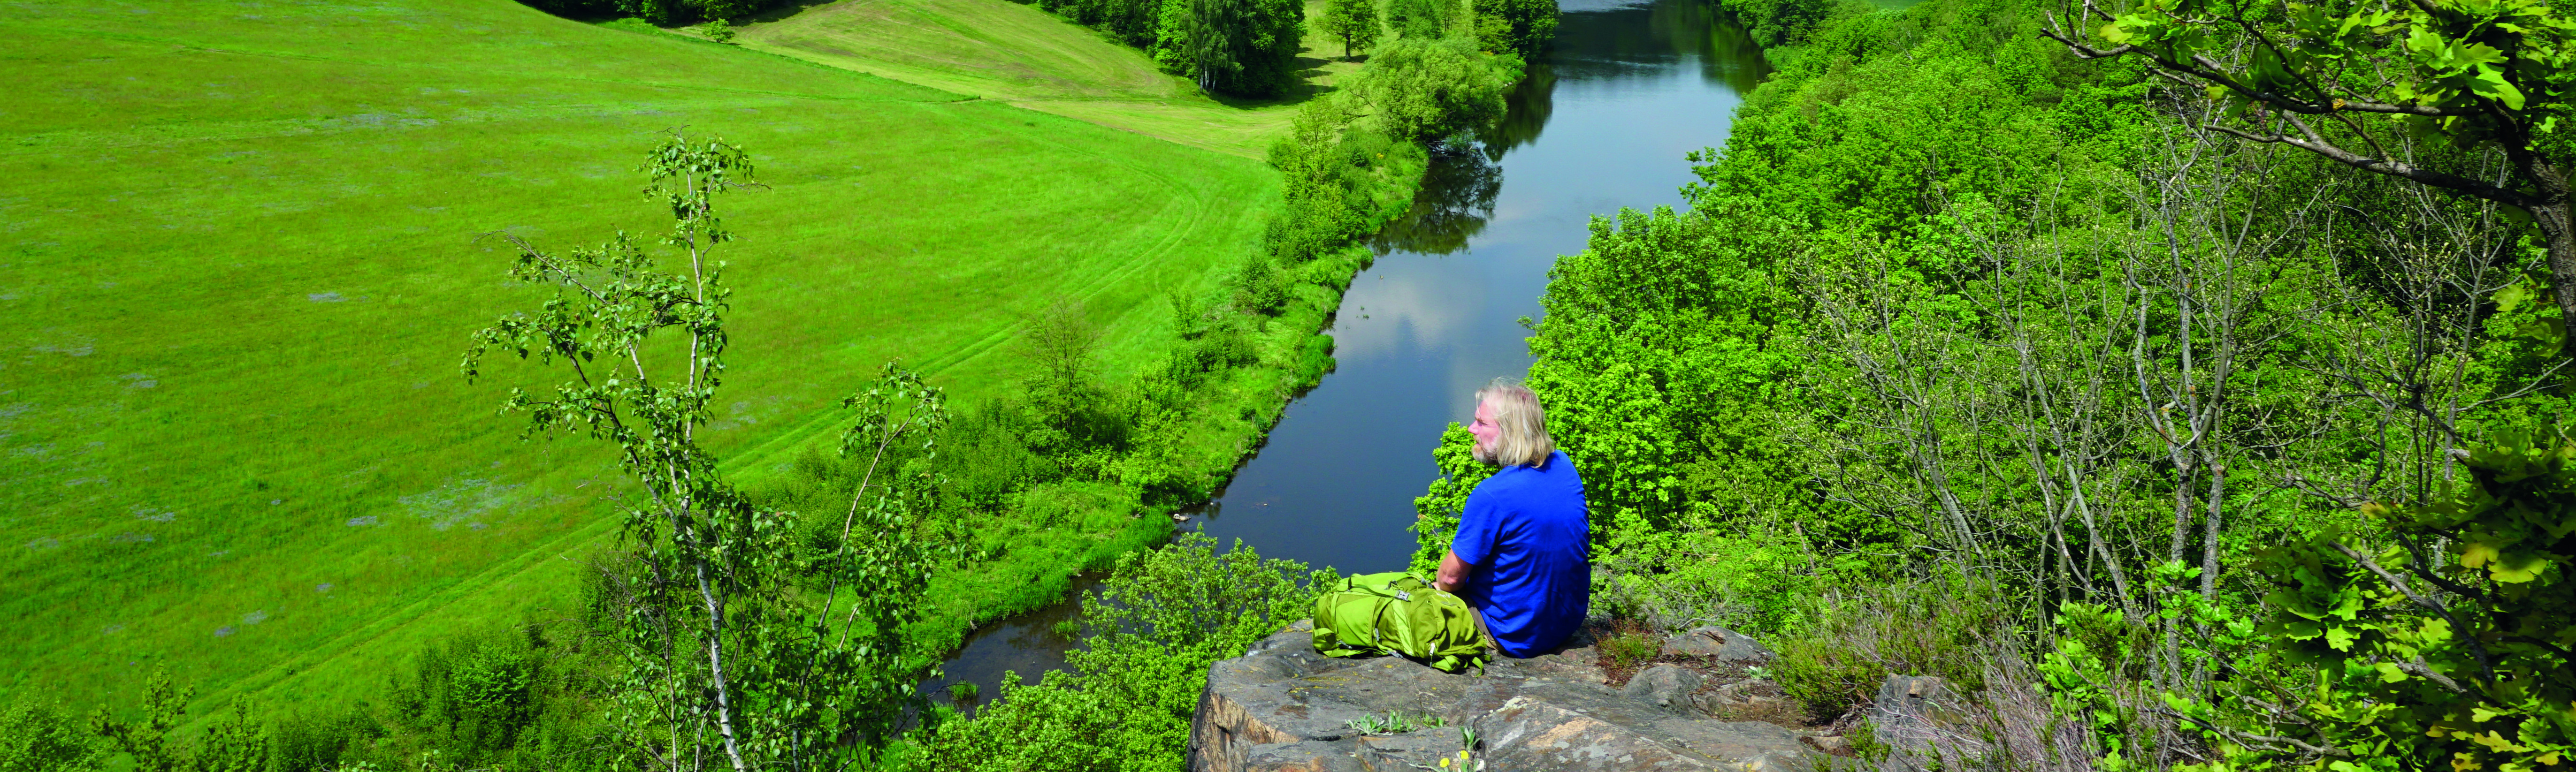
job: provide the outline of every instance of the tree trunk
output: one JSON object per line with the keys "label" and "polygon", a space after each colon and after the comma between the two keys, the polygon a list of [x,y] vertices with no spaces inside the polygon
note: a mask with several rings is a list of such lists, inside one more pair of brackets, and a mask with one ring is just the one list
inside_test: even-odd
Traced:
{"label": "tree trunk", "polygon": [[[2531,214],[2546,240],[2554,294],[2561,312],[2562,330],[2576,334],[2576,220],[2572,219],[2566,171],[2555,164],[2531,163],[2526,170],[2540,192],[2540,202],[2524,208]],[[2562,339],[2563,352],[2576,359],[2576,335],[2567,333]]]}

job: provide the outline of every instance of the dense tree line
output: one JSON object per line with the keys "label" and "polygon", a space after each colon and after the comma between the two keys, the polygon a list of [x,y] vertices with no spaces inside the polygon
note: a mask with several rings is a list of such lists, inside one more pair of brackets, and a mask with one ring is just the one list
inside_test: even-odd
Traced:
{"label": "dense tree line", "polygon": [[655,25],[666,26],[713,20],[735,21],[784,4],[784,0],[521,0],[527,5],[556,15],[584,19],[621,18],[625,17],[638,18]]}
{"label": "dense tree line", "polygon": [[[2562,761],[2576,738],[2568,561],[2576,556],[2576,450],[2564,430],[2576,412],[2549,222],[2517,213],[2515,200],[2546,207],[2558,140],[2472,124],[2532,125],[2561,109],[2552,64],[2569,27],[2543,6],[2424,3],[2409,9],[2173,11],[2154,3],[2109,19],[2021,0],[1931,0],[1901,11],[1795,2],[1727,4],[1766,38],[1779,73],[1750,96],[1725,147],[1698,153],[1686,211],[1625,212],[1596,221],[1588,250],[1560,259],[1546,292],[1530,379],[1587,482],[1600,561],[1614,572],[1594,607],[1669,623],[1713,617],[1774,635],[1783,685],[1825,720],[1862,706],[1888,672],[1944,674],[1976,697],[1987,742],[1919,749],[1944,768],[2537,768]],[[1475,470],[1456,431],[1441,450],[1447,477],[1423,497],[1425,544],[1438,545]],[[2107,21],[2139,46],[2121,52],[2041,35]],[[2514,192],[2520,199],[2391,171],[2429,169]],[[2369,122],[2336,111],[2368,99],[2396,106]],[[2435,71],[2412,82],[2391,74],[2419,60]],[[2484,117],[2426,120],[2437,107]]]}

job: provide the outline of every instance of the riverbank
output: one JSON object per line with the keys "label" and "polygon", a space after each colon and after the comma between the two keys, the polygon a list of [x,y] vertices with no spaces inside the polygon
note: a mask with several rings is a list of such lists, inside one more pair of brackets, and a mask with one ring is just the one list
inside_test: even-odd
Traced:
{"label": "riverbank", "polygon": [[[1273,214],[1265,237],[1217,287],[1183,285],[1168,298],[1176,318],[1164,342],[1175,364],[1105,373],[1102,383],[1135,440],[1094,447],[1053,446],[1002,439],[964,452],[1029,457],[1050,468],[997,486],[1011,489],[970,508],[970,559],[938,574],[929,593],[932,607],[906,637],[921,651],[953,651],[968,632],[995,620],[1063,602],[1079,572],[1105,570],[1121,555],[1169,539],[1175,510],[1205,502],[1261,444],[1289,401],[1317,384],[1333,366],[1331,326],[1353,277],[1375,258],[1359,241],[1410,210],[1432,159],[1418,140],[1352,106],[1311,109],[1361,80],[1362,64],[1316,50],[1336,44],[1310,34],[1299,64],[1302,83],[1277,100],[1249,102],[1205,96],[1190,81],[1158,70],[1142,53],[1033,7],[996,0],[855,0],[779,14],[746,23],[736,40],[753,49],[986,97],[1225,153],[1262,156],[1284,175],[1285,205]],[[1482,65],[1509,79],[1522,74],[1517,57],[1484,55]],[[1212,355],[1228,337],[1242,338],[1246,354]],[[1017,412],[1027,407],[1005,398],[985,408]],[[1318,2],[1306,5],[1310,19],[1323,12]]]}
{"label": "riverbank", "polygon": [[[1336,368],[1317,388],[1293,400],[1259,449],[1182,528],[1203,531],[1227,546],[1239,538],[1263,554],[1351,573],[1402,569],[1415,547],[1413,500],[1440,471],[1430,453],[1446,425],[1473,409],[1463,401],[1489,378],[1523,372],[1530,360],[1521,319],[1540,314],[1539,298],[1558,255],[1582,251],[1590,217],[1627,202],[1679,203],[1679,189],[1692,180],[1685,154],[1724,140],[1735,107],[1768,70],[1760,49],[1705,2],[1667,0],[1642,6],[1606,4],[1567,7],[1553,48],[1509,96],[1509,112],[1481,141],[1437,151],[1408,212],[1370,239],[1377,255],[1353,281],[1330,325]],[[1061,669],[1074,642],[1048,633],[1049,623],[1015,621],[980,628],[934,688],[970,681],[989,698],[1008,669],[1033,682],[1042,670]],[[1045,613],[1070,615],[1070,601]]]}

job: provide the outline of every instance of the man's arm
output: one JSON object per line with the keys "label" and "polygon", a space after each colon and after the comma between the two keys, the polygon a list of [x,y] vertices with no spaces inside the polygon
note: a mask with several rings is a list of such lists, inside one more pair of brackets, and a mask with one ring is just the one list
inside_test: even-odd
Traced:
{"label": "man's arm", "polygon": [[1459,558],[1453,550],[1444,554],[1435,579],[1435,587],[1440,590],[1454,594],[1460,592],[1466,582],[1470,565]]}

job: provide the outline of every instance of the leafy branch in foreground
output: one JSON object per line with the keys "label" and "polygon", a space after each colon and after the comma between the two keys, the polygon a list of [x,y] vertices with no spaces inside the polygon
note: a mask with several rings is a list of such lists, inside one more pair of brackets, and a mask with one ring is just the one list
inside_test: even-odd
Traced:
{"label": "leafy branch in foreground", "polygon": [[[676,132],[648,155],[646,195],[668,207],[675,223],[658,243],[677,250],[685,264],[669,269],[623,231],[599,247],[555,255],[517,237],[503,236],[520,251],[511,276],[554,291],[539,308],[503,317],[476,335],[462,365],[468,379],[478,377],[486,355],[497,350],[569,370],[571,378],[541,394],[514,388],[503,410],[529,415],[528,434],[581,433],[617,446],[621,468],[641,485],[644,500],[625,512],[624,534],[634,547],[631,573],[613,600],[624,667],[613,680],[611,717],[624,761],[670,770],[785,766],[800,770],[846,770],[888,741],[903,707],[920,703],[899,629],[914,618],[930,562],[906,521],[913,502],[877,482],[876,465],[897,442],[934,433],[945,420],[944,397],[914,374],[889,364],[875,388],[843,402],[864,413],[844,441],[844,454],[874,453],[841,525],[840,543],[817,564],[801,560],[794,541],[795,514],[762,508],[718,471],[718,459],[697,443],[725,371],[727,290],[713,248],[734,239],[715,213],[714,195],[757,184],[743,149],[719,140],[696,143]],[[802,595],[796,577],[827,575],[820,597]]]}
{"label": "leafy branch in foreground", "polygon": [[[2576,320],[2576,213],[2571,212],[2568,139],[2557,124],[2567,114],[2564,99],[2576,86],[2576,24],[2541,0],[2421,0],[2396,4],[2343,0],[2272,5],[2224,0],[2147,0],[2119,14],[2083,0],[2063,18],[2054,15],[2040,33],[2085,58],[2135,57],[2175,83],[2202,89],[2229,104],[2224,118],[2210,118],[2205,127],[2254,142],[2291,146],[2355,168],[2521,209],[2531,215],[2545,238],[2563,320]],[[2509,175],[2483,174],[2467,158],[2454,165],[2419,160],[2415,138],[2440,138],[2467,149],[2490,147],[2503,152]],[[2096,30],[2085,29],[2094,18],[2106,22]]]}
{"label": "leafy branch in foreground", "polygon": [[2386,523],[2393,545],[2372,552],[2330,532],[2266,553],[2259,568],[2278,588],[2264,600],[2281,613],[2259,631],[2286,660],[2314,667],[2317,679],[2307,693],[2251,693],[2205,702],[2167,697],[2171,713],[2227,755],[2208,769],[2260,769],[2328,761],[2337,770],[2428,768],[2526,770],[2559,766],[2576,753],[2576,592],[2570,592],[2569,571],[2576,558],[2576,444],[2547,445],[2526,434],[2500,433],[2495,445],[2457,454],[2475,481],[2450,499],[2408,508],[2364,507]]}

